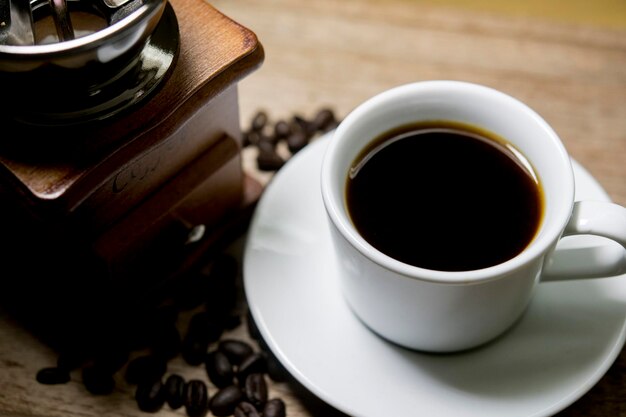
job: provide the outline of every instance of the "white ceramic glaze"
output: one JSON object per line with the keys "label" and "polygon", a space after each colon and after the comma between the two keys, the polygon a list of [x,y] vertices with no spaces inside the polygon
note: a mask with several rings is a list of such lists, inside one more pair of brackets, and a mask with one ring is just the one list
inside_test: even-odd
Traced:
{"label": "white ceramic glaze", "polygon": [[[499,335],[517,320],[525,309],[541,276],[545,259],[550,257],[564,230],[569,234],[591,233],[613,238],[626,247],[626,208],[603,202],[576,208],[577,218],[568,224],[574,207],[574,178],[569,155],[555,132],[537,113],[515,98],[485,86],[455,81],[425,81],[400,86],[381,93],[360,105],[342,121],[329,144],[321,167],[321,190],[338,259],[343,293],[351,308],[367,326],[383,337],[408,348],[439,352],[451,352],[475,347]],[[362,149],[381,133],[409,123],[430,120],[446,120],[478,126],[506,139],[530,161],[542,184],[545,202],[544,215],[537,235],[523,252],[506,262],[479,270],[456,272],[427,270],[399,262],[374,248],[358,234],[350,220],[345,205],[345,184],[350,167]],[[626,264],[626,259],[611,273],[620,274]],[[599,264],[597,270],[607,271],[607,264]],[[566,278],[576,278],[575,270]]]}
{"label": "white ceramic glaze", "polygon": [[[456,417],[547,417],[555,414],[574,402],[595,384],[611,365],[623,347],[626,322],[626,276],[598,279],[540,283],[528,308],[515,325],[497,339],[479,348],[452,354],[431,354],[402,348],[386,341],[367,329],[347,307],[339,286],[340,275],[321,197],[319,179],[322,156],[329,141],[327,136],[301,150],[278,172],[264,192],[255,211],[247,236],[243,262],[244,289],[250,311],[261,334],[272,351],[295,378],[318,397],[348,415],[356,417],[421,416]],[[561,239],[557,249],[575,251],[594,248],[610,257],[624,250],[618,245],[593,236],[574,236]],[[608,201],[606,193],[586,170],[574,162],[577,199]],[[567,261],[581,259],[576,255]]]}

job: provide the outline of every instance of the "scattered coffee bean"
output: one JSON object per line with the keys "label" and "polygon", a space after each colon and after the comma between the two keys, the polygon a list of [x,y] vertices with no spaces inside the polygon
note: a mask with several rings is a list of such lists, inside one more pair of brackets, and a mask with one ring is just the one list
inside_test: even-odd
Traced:
{"label": "scattered coffee bean", "polygon": [[258,110],[260,111],[257,111],[252,120],[251,125],[251,130],[254,131],[259,131],[263,129],[266,125],[268,121],[268,116],[266,112],[262,110]]}
{"label": "scattered coffee bean", "polygon": [[240,340],[230,339],[225,339],[220,341],[218,346],[218,350],[224,353],[228,358],[233,365],[240,365],[243,360],[250,356],[254,353],[253,347],[246,342]]}
{"label": "scattered coffee bean", "polygon": [[268,397],[268,388],[263,374],[259,373],[254,373],[247,376],[244,387],[244,392],[248,402],[252,404],[258,409],[262,409],[267,401]]}
{"label": "scattered coffee bean", "polygon": [[225,353],[219,350],[215,350],[208,354],[205,364],[207,374],[211,382],[218,388],[222,388],[233,384],[234,373],[233,366],[228,357]]}
{"label": "scattered coffee bean", "polygon": [[91,393],[95,395],[104,395],[109,394],[114,390],[115,382],[111,373],[96,366],[88,366],[83,368],[82,373],[83,383],[86,389]]}
{"label": "scattered coffee bean", "polygon": [[60,367],[50,367],[41,369],[37,372],[36,379],[39,383],[47,385],[63,384],[70,381],[70,374],[68,370]]}
{"label": "scattered coffee bean", "polygon": [[247,131],[249,132],[244,132],[242,135],[242,146],[245,147],[252,146],[256,146],[259,142],[261,137],[261,133],[260,132],[252,131]]}
{"label": "scattered coffee bean", "polygon": [[339,123],[341,123],[337,120],[335,120],[328,125],[322,130],[321,129],[321,133],[326,133],[339,127]]}
{"label": "scattered coffee bean", "polygon": [[271,399],[266,403],[262,413],[263,417],[286,417],[286,408],[285,404],[282,399],[277,398],[273,398],[275,399]]}
{"label": "scattered coffee bean", "polygon": [[170,374],[165,383],[165,397],[166,401],[171,409],[175,410],[183,406],[184,401],[185,385],[185,381],[183,377],[179,375],[175,374]]}
{"label": "scattered coffee bean", "polygon": [[236,407],[242,400],[244,398],[240,388],[235,385],[230,385],[219,390],[211,399],[208,407],[215,416],[229,416],[233,414]]}
{"label": "scattered coffee bean", "polygon": [[274,135],[277,141],[278,140],[279,140],[287,138],[292,132],[292,130],[289,124],[283,120],[281,120],[276,123],[274,127]]}
{"label": "scattered coffee bean", "polygon": [[[211,294],[205,300],[203,310],[192,315],[183,341],[177,325],[178,313],[183,304],[168,304],[148,312],[121,329],[98,335],[97,339],[90,339],[88,344],[81,343],[78,349],[76,343],[66,344],[57,359],[57,366],[41,369],[37,374],[37,381],[43,384],[60,384],[70,381],[70,370],[82,367],[82,377],[85,388],[91,393],[99,395],[111,393],[115,388],[114,374],[126,364],[125,379],[130,384],[136,384],[135,399],[140,410],[152,413],[159,411],[166,402],[173,411],[184,406],[188,417],[204,417],[210,409],[215,416],[256,417],[285,417],[285,405],[279,398],[267,402],[268,390],[265,375],[275,380],[272,374],[272,356],[268,354],[249,311],[247,311],[248,334],[259,343],[263,351],[255,352],[251,344],[242,340],[230,339],[220,340],[225,329],[235,329],[243,321],[234,305],[238,294],[237,282],[239,266],[235,258],[225,255],[215,259],[210,268],[198,277],[194,291],[201,287]],[[179,354],[190,364],[205,363],[209,379],[220,389],[212,399],[209,395],[207,384],[200,380],[185,381],[181,375],[172,374],[163,382],[162,378],[167,370],[167,361]],[[128,361],[131,351],[146,348],[151,352]],[[274,137],[285,137],[284,126],[276,129]],[[267,140],[262,146],[273,150],[274,144]],[[213,351],[208,352],[208,345],[220,341]]]}
{"label": "scattered coffee bean", "polygon": [[278,144],[278,140],[273,136],[263,136],[257,145],[258,149],[262,149],[265,151],[276,151],[276,145]]}
{"label": "scattered coffee bean", "polygon": [[125,380],[130,384],[137,384],[151,382],[161,378],[165,374],[167,367],[167,361],[161,357],[154,355],[143,355],[135,358],[128,363],[125,374]]}
{"label": "scattered coffee bean", "polygon": [[185,361],[188,365],[196,366],[202,363],[206,356],[209,344],[208,340],[204,339],[187,339],[183,344],[181,351],[182,356]]}
{"label": "scattered coffee bean", "polygon": [[257,157],[257,165],[259,170],[264,171],[276,171],[284,165],[285,161],[274,149],[269,149],[259,148],[259,153]]}
{"label": "scattered coffee bean", "polygon": [[275,148],[279,142],[282,138],[277,137],[275,134],[271,134],[273,135],[263,135],[259,143],[260,144],[263,142],[267,142],[271,144]]}
{"label": "scattered coffee bean", "polygon": [[260,153],[267,153],[276,152],[276,144],[268,140],[261,140],[257,145],[258,148]]}
{"label": "scattered coffee bean", "polygon": [[257,373],[266,373],[268,369],[267,366],[266,354],[263,352],[256,352],[251,354],[244,359],[239,366],[237,370],[237,378],[242,384],[250,374]]}
{"label": "scattered coffee bean", "polygon": [[200,417],[206,415],[208,408],[209,395],[207,387],[203,381],[194,379],[187,382],[184,393],[184,404],[186,412],[189,417]]}
{"label": "scattered coffee bean", "polygon": [[288,148],[293,155],[298,152],[302,149],[308,144],[309,140],[306,134],[301,131],[295,131],[287,138],[287,142]]}
{"label": "scattered coffee bean", "polygon": [[181,353],[184,360],[190,365],[195,366],[204,362],[208,350],[209,344],[219,339],[223,331],[223,325],[212,318],[208,312],[197,312],[191,319],[189,323],[186,335],[183,341]]}
{"label": "scattered coffee bean", "polygon": [[316,131],[326,132],[335,127],[336,123],[336,119],[334,113],[331,109],[327,108],[323,108],[318,111],[311,123]]}
{"label": "scattered coffee bean", "polygon": [[141,411],[154,413],[160,410],[164,405],[166,398],[165,390],[161,380],[158,379],[151,382],[143,382],[138,385],[136,389],[135,398],[138,407]]}
{"label": "scattered coffee bean", "polygon": [[291,133],[295,133],[296,130],[302,132],[307,140],[315,133],[315,126],[310,122],[303,117],[299,115],[294,115],[292,120],[293,120],[292,126],[297,128]]}
{"label": "scattered coffee bean", "polygon": [[319,133],[325,133],[337,127],[339,123],[333,110],[327,107],[323,107],[317,112],[312,120],[308,120],[299,114],[293,115],[290,121],[280,120],[273,125],[273,135],[267,136],[263,132],[269,123],[269,117],[265,111],[258,111],[252,120],[250,129],[244,133],[243,146],[256,146],[259,151],[257,158],[257,168],[262,171],[278,171],[286,161],[281,155],[277,153],[275,147],[278,142],[283,140],[287,142],[287,146],[292,155],[300,151]]}
{"label": "scattered coffee bean", "polygon": [[242,401],[236,406],[234,413],[234,417],[261,417],[261,415],[257,409],[250,403],[246,401]]}

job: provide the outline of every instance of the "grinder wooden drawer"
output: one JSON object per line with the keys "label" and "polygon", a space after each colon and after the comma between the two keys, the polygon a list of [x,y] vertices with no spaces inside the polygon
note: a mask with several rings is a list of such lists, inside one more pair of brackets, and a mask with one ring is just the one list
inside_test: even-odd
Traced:
{"label": "grinder wooden drawer", "polygon": [[[237,210],[241,202],[243,193],[243,176],[238,143],[228,136],[223,136],[214,145],[198,157],[189,165],[96,239],[93,246],[97,256],[103,259],[109,270],[109,275],[118,279],[141,280],[143,275],[157,271],[161,274],[176,267],[190,246],[199,244],[197,240],[210,239],[214,231],[220,227],[220,222],[228,218],[228,212]],[[189,235],[195,227],[194,233],[204,230],[203,236],[197,236],[189,242]]]}

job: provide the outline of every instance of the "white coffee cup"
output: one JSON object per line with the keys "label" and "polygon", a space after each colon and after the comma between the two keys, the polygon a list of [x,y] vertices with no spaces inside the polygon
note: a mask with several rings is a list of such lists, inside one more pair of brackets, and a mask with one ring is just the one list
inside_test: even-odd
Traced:
{"label": "white coffee cup", "polygon": [[[336,254],[343,295],[352,310],[366,326],[385,339],[412,349],[436,352],[450,352],[476,347],[493,339],[509,328],[523,314],[539,281],[610,276],[626,273],[626,252],[619,247],[619,253],[584,256],[585,248],[575,255],[589,263],[583,268],[561,262],[568,255],[555,248],[563,236],[585,234],[607,237],[626,247],[626,208],[609,202],[574,201],[575,183],[570,157],[556,133],[536,112],[515,98],[488,87],[465,82],[438,80],[412,83],[390,89],[366,101],[350,113],[339,125],[329,143],[322,165],[321,188]],[[543,219],[535,238],[520,254],[505,262],[478,270],[455,272],[430,270],[403,263],[386,255],[369,244],[355,229],[346,208],[345,189],[349,168],[362,150],[376,137],[396,127],[416,122],[442,120],[474,125],[503,137],[523,153],[533,166],[542,183],[545,202]]]}

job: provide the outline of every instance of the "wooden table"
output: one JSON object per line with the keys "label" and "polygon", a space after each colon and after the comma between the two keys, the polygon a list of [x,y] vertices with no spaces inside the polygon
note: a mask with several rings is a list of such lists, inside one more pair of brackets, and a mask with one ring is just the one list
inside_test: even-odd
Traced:
{"label": "wooden table", "polygon": [[[257,109],[266,110],[272,120],[285,119],[297,113],[310,118],[320,107],[331,106],[341,118],[366,98],[398,84],[426,79],[457,79],[486,84],[520,98],[544,116],[562,138],[569,151],[604,187],[615,202],[626,205],[626,28],[626,9],[623,3],[606,0],[592,2],[576,1],[532,1],[506,5],[495,1],[448,0],[443,2],[408,0],[312,0],[217,0],[210,3],[227,15],[254,31],[265,48],[266,57],[262,68],[239,84],[240,104],[244,129]],[[36,370],[55,363],[55,354],[9,316],[0,312],[0,416],[146,416],[135,406],[133,389],[121,381],[113,395],[101,397],[88,394],[80,382],[80,374],[73,374],[70,384],[44,387],[35,381]],[[558,416],[626,416],[626,350],[598,384]],[[291,417],[339,415],[296,384],[272,383],[270,395],[284,398]],[[272,174],[256,170],[254,148],[244,151],[244,168],[263,183],[270,181]],[[170,369],[190,377],[206,378],[203,368],[190,368],[177,358]],[[227,335],[250,340],[244,325]],[[156,415],[163,416],[185,415],[181,410],[174,412],[165,407]]]}

